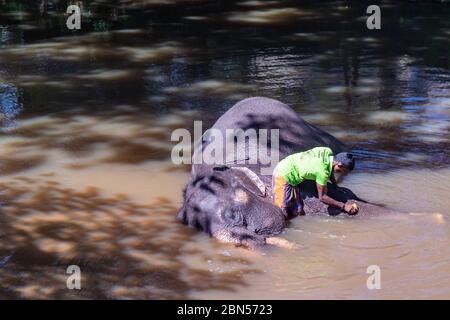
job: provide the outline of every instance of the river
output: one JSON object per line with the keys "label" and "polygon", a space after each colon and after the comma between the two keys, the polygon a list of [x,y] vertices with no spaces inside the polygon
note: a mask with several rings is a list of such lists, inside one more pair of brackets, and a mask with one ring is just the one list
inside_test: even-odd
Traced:
{"label": "river", "polygon": [[[174,299],[178,298],[271,299],[417,299],[450,299],[450,68],[450,25],[449,4],[383,1],[381,30],[367,30],[365,7],[361,2],[333,1],[322,2],[268,1],[164,1],[83,1],[82,29],[70,32],[65,26],[67,1],[0,1],[0,298],[87,299]],[[358,159],[356,170],[343,182],[361,197],[402,212],[388,217],[305,216],[294,219],[282,236],[300,245],[298,250],[271,248],[256,252],[219,243],[176,222],[174,216],[182,201],[182,189],[189,179],[189,167],[172,164],[170,132],[178,128],[192,129],[193,120],[201,120],[205,129],[239,99],[259,95],[276,98],[290,105],[305,119],[338,137],[351,147]],[[67,290],[67,265],[78,264],[82,273],[82,290]],[[368,267],[375,264],[381,271],[381,290],[367,289]]]}

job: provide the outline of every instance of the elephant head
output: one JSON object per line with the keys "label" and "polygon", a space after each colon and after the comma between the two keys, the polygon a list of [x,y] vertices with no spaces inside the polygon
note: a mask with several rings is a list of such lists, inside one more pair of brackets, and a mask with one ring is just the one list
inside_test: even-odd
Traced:
{"label": "elephant head", "polygon": [[281,210],[273,205],[265,185],[257,175],[244,168],[231,168],[223,165],[222,167],[216,167],[207,174],[194,177],[187,186],[184,193],[184,203],[177,215],[178,220],[187,225],[204,231],[222,241],[251,247],[264,244],[267,236],[281,232],[285,225],[286,218]]}

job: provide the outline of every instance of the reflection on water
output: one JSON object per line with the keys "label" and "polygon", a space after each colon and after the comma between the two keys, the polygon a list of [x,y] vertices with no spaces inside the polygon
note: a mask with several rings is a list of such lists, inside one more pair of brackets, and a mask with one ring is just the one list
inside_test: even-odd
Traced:
{"label": "reflection on water", "polygon": [[[83,1],[82,31],[72,32],[64,28],[66,1],[0,1],[0,172],[1,178],[0,251],[0,297],[51,298],[176,298],[188,297],[297,298],[364,298],[449,297],[448,231],[449,149],[450,96],[448,55],[450,23],[447,4],[383,2],[383,29],[375,33],[365,29],[364,4],[339,1],[302,4],[295,1],[108,1]],[[178,225],[174,219],[190,169],[170,164],[170,132],[176,128],[191,128],[193,119],[203,119],[205,128],[237,100],[254,95],[275,97],[293,106],[301,116],[349,143],[359,158],[357,173],[345,183],[364,197],[407,213],[383,219],[303,217],[295,220],[284,235],[305,247],[294,254],[271,248],[261,254],[221,245]],[[65,289],[65,266],[78,263],[84,271],[84,290],[75,293]],[[367,292],[365,268],[370,264],[379,264],[383,270],[383,291]],[[267,291],[266,283],[275,284]]]}
{"label": "reflection on water", "polygon": [[[450,189],[450,169],[435,169],[397,170],[386,174],[380,174],[374,175],[367,173],[361,173],[353,177],[349,176],[345,184],[348,187],[352,186],[352,189],[362,197],[371,200],[372,202],[385,204],[392,208],[400,211],[413,212],[439,212],[447,215],[450,214],[450,199],[442,196]],[[422,182],[416,186],[417,181]]]}
{"label": "reflection on water", "polygon": [[[172,165],[165,159],[170,152],[164,141],[168,140],[166,128],[187,126],[189,113],[172,114],[153,122],[134,109],[122,107],[96,116],[79,113],[67,113],[19,121],[17,128],[2,137],[1,148],[9,157],[3,157],[0,167],[3,177],[1,185],[2,213],[0,217],[2,298],[186,298],[190,290],[227,290],[246,283],[240,278],[248,272],[259,272],[250,265],[243,249],[235,249],[232,257],[221,252],[232,250],[193,232],[175,222],[174,213],[181,204],[181,191],[189,175],[189,169]],[[83,271],[83,290],[78,293],[65,289],[65,268],[71,264],[78,264]],[[211,255],[217,255],[222,264],[220,273],[212,273],[197,266],[205,263]],[[204,242],[201,249],[192,243]]]}
{"label": "reflection on water", "polygon": [[17,87],[12,84],[4,83],[0,83],[0,120],[2,123],[2,129],[5,130],[12,127],[14,124],[14,120],[17,115],[22,111],[22,106],[20,100],[20,94],[18,91]]}

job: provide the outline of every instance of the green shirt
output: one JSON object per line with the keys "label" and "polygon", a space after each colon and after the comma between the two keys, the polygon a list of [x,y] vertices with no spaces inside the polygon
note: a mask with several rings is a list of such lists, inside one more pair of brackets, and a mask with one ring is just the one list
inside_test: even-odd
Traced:
{"label": "green shirt", "polygon": [[290,185],[294,186],[299,184],[305,180],[312,180],[321,185],[325,186],[330,178],[332,172],[333,158],[333,151],[327,147],[317,147],[306,151],[290,155],[279,162],[277,166],[277,174],[284,176],[286,180]]}

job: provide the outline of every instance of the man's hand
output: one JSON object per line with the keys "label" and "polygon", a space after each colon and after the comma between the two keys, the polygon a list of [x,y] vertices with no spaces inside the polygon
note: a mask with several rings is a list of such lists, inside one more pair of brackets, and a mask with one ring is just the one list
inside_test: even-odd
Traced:
{"label": "man's hand", "polygon": [[359,210],[359,209],[356,203],[352,202],[346,202],[344,206],[344,211],[349,214],[352,215],[357,214]]}

